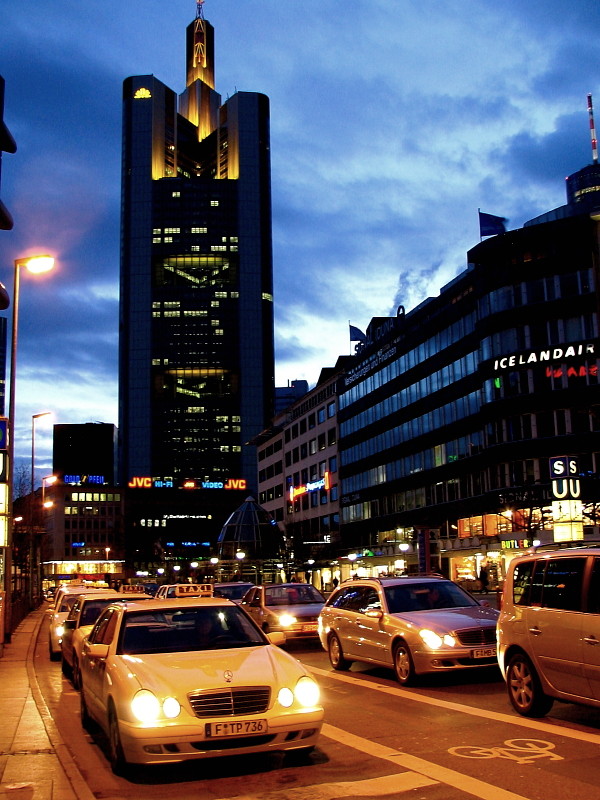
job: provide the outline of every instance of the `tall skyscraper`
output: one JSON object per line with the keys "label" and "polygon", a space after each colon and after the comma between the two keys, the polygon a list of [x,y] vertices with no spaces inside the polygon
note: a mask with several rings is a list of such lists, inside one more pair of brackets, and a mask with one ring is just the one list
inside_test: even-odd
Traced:
{"label": "tall skyscraper", "polygon": [[[141,478],[157,486],[193,485],[213,489],[230,485],[255,491],[256,471],[254,448],[244,444],[263,429],[273,413],[274,376],[269,101],[262,93],[237,92],[223,104],[214,87],[214,29],[202,15],[202,2],[197,3],[197,18],[187,27],[187,87],[179,96],[151,74],[125,79],[123,120],[119,423],[121,480],[130,484]],[[231,503],[239,505],[239,495]]]}

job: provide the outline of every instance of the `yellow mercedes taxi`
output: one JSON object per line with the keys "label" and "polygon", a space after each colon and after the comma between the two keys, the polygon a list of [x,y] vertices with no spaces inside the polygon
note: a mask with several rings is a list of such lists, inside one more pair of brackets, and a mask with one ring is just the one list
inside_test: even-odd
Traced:
{"label": "yellow mercedes taxi", "polygon": [[239,605],[226,599],[207,595],[209,587],[189,585],[183,586],[175,599],[117,603],[104,609],[82,646],[80,668],[82,725],[91,732],[97,724],[107,733],[109,758],[114,772],[121,775],[129,765],[169,763],[195,759],[273,751],[312,751],[324,721],[318,684],[301,663],[276,645],[286,641],[283,633],[264,634]]}

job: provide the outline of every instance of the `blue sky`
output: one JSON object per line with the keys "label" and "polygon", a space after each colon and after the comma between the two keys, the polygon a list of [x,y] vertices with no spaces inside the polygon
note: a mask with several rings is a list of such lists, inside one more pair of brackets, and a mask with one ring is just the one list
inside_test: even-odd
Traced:
{"label": "blue sky", "polygon": [[[364,0],[359,4],[330,0],[206,0],[205,15],[216,30],[216,87],[224,99],[238,90],[262,92],[270,97],[275,289],[276,385],[302,377],[314,385],[321,369],[350,351],[348,321],[364,330],[372,317],[393,314],[399,304],[410,310],[466,267],[466,251],[479,241],[477,209],[507,217],[511,228],[565,201],[564,177],[592,161],[586,99],[588,91],[596,98],[600,129],[600,4],[595,0],[580,0],[571,5],[555,0],[506,0],[502,4],[475,0]],[[0,72],[6,79],[5,120],[18,144],[17,154],[3,156],[1,197],[15,219],[14,231],[0,233],[0,280],[11,290],[13,260],[38,249],[57,256],[56,272],[41,279],[23,275],[21,284],[17,396],[17,455],[31,459],[31,415],[53,410],[55,422],[117,421],[117,379],[121,89],[124,77],[152,73],[179,93],[185,82],[185,28],[195,15],[195,0],[92,1],[60,0],[50,4],[21,0],[0,10]],[[51,470],[51,427],[36,424],[36,465],[39,476]]]}

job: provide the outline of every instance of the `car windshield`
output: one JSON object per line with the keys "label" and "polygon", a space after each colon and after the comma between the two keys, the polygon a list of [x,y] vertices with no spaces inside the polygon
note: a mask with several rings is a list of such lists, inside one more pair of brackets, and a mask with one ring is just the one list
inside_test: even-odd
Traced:
{"label": "car windshield", "polygon": [[477,601],[457,585],[449,581],[414,583],[406,585],[396,585],[385,587],[385,594],[389,613],[402,613],[435,609],[465,608],[478,605]]}
{"label": "car windshield", "polygon": [[272,587],[265,588],[265,601],[267,606],[271,606],[312,604],[318,603],[323,604],[325,600],[318,590],[310,584],[294,584],[290,586],[281,585]]}
{"label": "car windshield", "polygon": [[206,650],[215,650],[264,645],[268,643],[261,632],[247,615],[236,606],[192,608],[188,606],[148,612],[128,612],[124,618],[118,650],[119,654],[172,653]]}

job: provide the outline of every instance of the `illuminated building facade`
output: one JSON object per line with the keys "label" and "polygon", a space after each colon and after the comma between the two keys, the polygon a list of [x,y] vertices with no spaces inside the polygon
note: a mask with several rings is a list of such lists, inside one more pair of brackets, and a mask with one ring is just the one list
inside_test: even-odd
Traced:
{"label": "illuminated building facade", "polygon": [[[198,488],[198,496],[187,500],[200,505],[202,515],[213,515],[215,538],[227,516],[251,492],[256,492],[256,452],[245,444],[263,429],[272,414],[274,371],[269,121],[269,100],[261,93],[237,92],[223,104],[214,87],[214,30],[201,14],[187,29],[187,87],[180,96],[150,74],[124,80],[120,338],[119,455],[121,482],[131,488]],[[215,488],[232,488],[229,492],[217,494]]]}
{"label": "illuminated building facade", "polygon": [[501,582],[507,560],[537,543],[555,545],[598,539],[600,491],[600,418],[598,276],[600,224],[595,213],[577,213],[570,212],[486,239],[468,251],[468,269],[406,315],[401,307],[396,318],[374,318],[367,331],[367,340],[343,380],[339,403],[342,538],[346,549],[370,557],[356,561],[356,567],[390,571],[406,555],[412,567],[426,563],[475,588],[480,565],[487,565],[493,586]]}
{"label": "illuminated building facade", "polygon": [[285,531],[287,546],[287,567],[296,572],[311,572],[315,585],[330,585],[332,575],[329,567],[330,559],[338,554],[340,531],[339,506],[337,399],[338,383],[347,363],[353,360],[351,356],[341,356],[334,367],[323,369],[316,386],[274,418],[271,425],[257,437],[259,498],[260,504]]}

